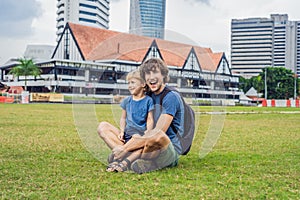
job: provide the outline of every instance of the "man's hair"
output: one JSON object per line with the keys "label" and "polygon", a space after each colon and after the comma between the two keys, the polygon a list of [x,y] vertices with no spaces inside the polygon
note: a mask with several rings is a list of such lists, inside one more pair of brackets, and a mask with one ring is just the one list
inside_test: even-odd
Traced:
{"label": "man's hair", "polygon": [[164,61],[158,58],[151,58],[147,60],[140,66],[140,70],[141,76],[145,81],[145,74],[149,74],[152,71],[157,71],[155,70],[160,69],[162,76],[163,74],[164,80],[163,78],[164,83],[167,83],[169,80],[169,70],[167,66]]}
{"label": "man's hair", "polygon": [[135,70],[134,70],[128,73],[126,77],[126,79],[127,81],[133,78],[135,78],[141,81],[141,83],[145,83],[144,79],[142,78],[139,70],[137,69]]}

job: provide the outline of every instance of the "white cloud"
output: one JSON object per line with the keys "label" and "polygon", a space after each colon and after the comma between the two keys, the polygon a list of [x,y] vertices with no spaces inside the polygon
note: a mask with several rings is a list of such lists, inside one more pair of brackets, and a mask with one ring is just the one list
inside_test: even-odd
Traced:
{"label": "white cloud", "polygon": [[40,16],[41,14],[40,7],[41,9],[41,4],[35,0],[28,0],[24,1],[14,0],[7,1],[1,0],[0,3],[1,12],[0,13],[0,21],[1,27],[0,36],[2,37],[13,38],[17,38],[22,37],[24,38],[28,36],[33,33],[32,27],[32,23],[33,19]]}

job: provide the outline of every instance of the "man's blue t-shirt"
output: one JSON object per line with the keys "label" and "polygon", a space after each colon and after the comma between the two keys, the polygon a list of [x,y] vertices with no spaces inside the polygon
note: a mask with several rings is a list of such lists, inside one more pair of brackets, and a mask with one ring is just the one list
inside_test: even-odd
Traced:
{"label": "man's blue t-shirt", "polygon": [[122,109],[126,110],[126,126],[124,131],[125,133],[125,138],[123,138],[127,141],[130,139],[133,134],[137,134],[143,135],[145,130],[147,129],[147,119],[148,113],[154,109],[154,106],[152,98],[148,96],[140,100],[133,100],[132,96],[129,96],[122,101],[120,105]]}
{"label": "man's blue t-shirt", "polygon": [[173,116],[173,120],[171,124],[166,133],[170,139],[176,151],[180,154],[181,150],[182,150],[180,142],[176,132],[178,132],[178,134],[183,135],[184,128],[183,124],[184,116],[184,106],[182,100],[180,96],[177,92],[173,91],[167,93],[162,102],[162,107],[161,109],[160,102],[160,97],[162,93],[158,94],[159,95],[152,94],[153,101],[155,105],[154,114],[154,119],[155,123],[156,123],[161,114],[168,114],[172,116]]}

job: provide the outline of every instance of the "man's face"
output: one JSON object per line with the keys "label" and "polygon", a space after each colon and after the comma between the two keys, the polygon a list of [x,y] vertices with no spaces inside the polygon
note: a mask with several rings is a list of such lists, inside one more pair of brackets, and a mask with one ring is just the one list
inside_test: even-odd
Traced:
{"label": "man's face", "polygon": [[163,89],[164,84],[163,80],[164,78],[159,68],[154,68],[154,69],[149,72],[151,73],[146,73],[145,76],[146,84],[149,86],[150,90],[156,94],[159,94]]}

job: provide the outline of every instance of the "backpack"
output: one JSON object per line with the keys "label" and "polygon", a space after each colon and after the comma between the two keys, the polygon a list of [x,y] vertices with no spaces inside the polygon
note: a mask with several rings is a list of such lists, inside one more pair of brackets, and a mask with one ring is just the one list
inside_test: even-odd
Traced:
{"label": "backpack", "polygon": [[182,149],[181,155],[185,155],[189,152],[193,141],[195,129],[195,114],[193,110],[185,101],[182,96],[176,88],[166,86],[163,91],[160,97],[160,104],[162,107],[162,102],[164,97],[171,91],[173,91],[177,92],[180,96],[182,100],[184,107],[184,131],[182,136],[180,135],[173,124],[171,124],[171,127],[176,134],[180,141]]}

